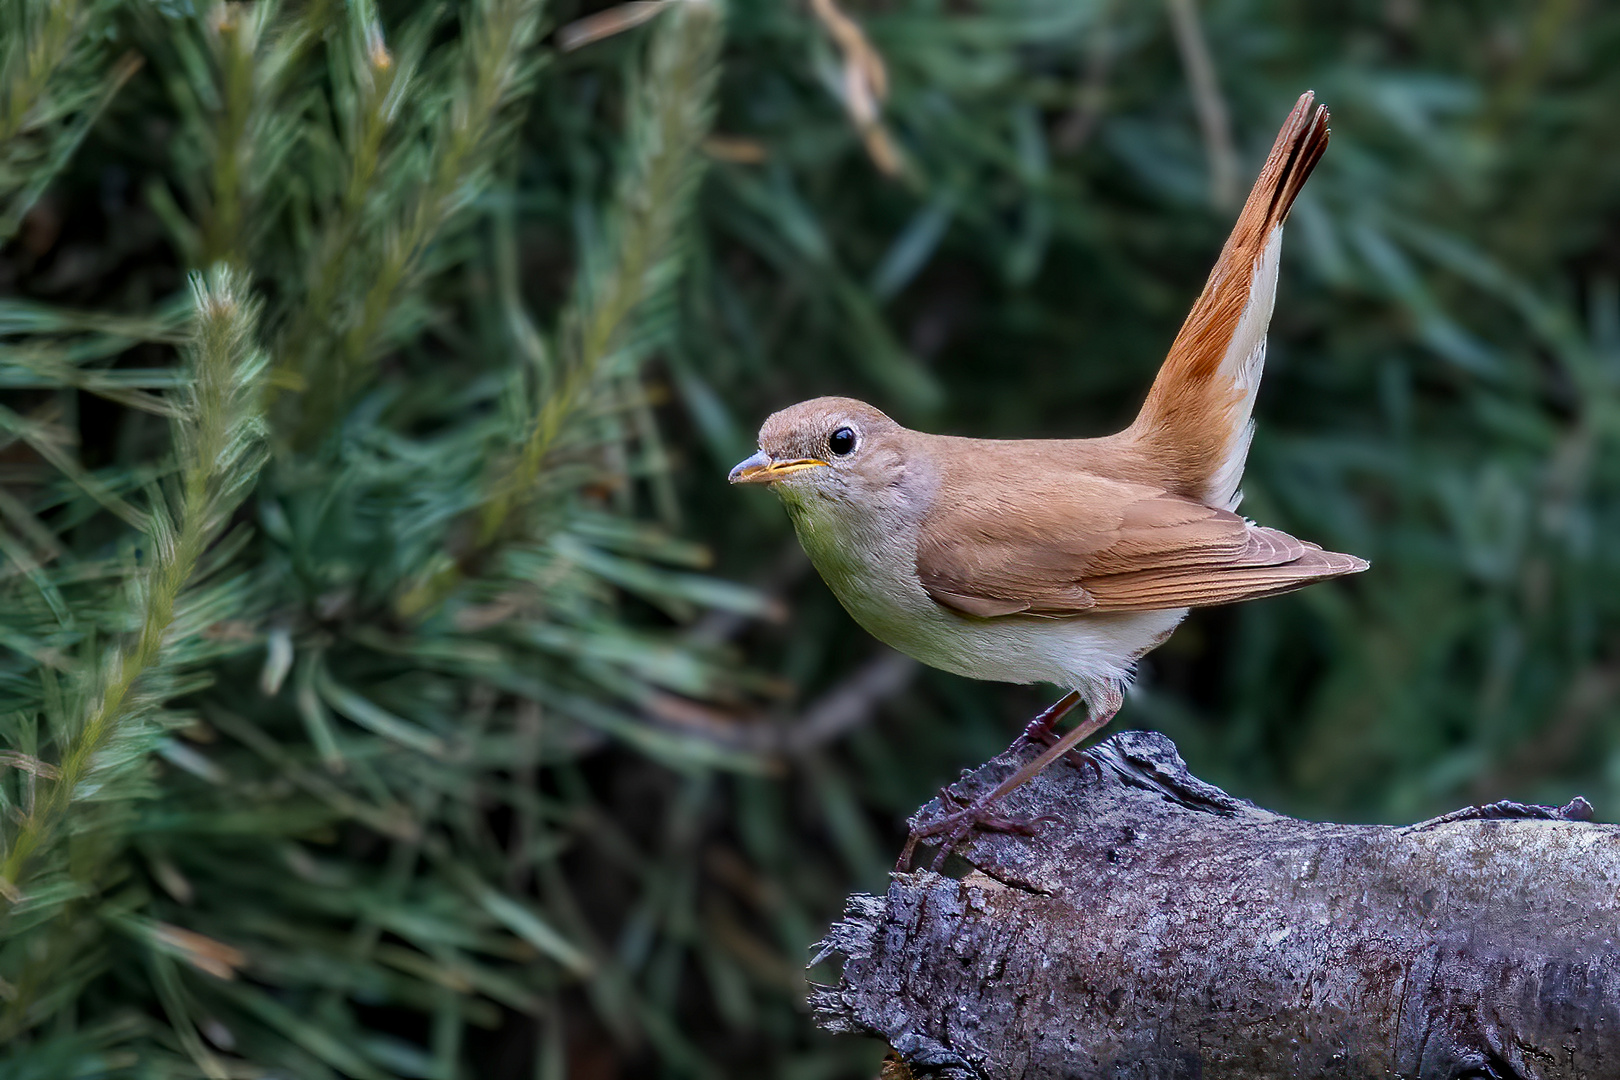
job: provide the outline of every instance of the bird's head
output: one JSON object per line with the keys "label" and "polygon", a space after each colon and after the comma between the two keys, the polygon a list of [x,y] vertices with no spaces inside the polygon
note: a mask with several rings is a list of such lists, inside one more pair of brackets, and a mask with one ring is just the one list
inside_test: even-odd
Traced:
{"label": "bird's head", "polygon": [[832,498],[860,497],[859,492],[888,488],[898,483],[906,467],[905,430],[879,410],[858,400],[836,396],[807,400],[771,415],[764,423],[758,437],[759,451],[739,464],[728,474],[731,484],[762,483],[771,485],[785,498],[816,495]]}

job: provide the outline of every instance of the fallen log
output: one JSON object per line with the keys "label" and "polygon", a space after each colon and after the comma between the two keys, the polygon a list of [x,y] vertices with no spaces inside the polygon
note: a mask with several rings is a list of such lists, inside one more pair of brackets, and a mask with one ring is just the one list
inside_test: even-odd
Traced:
{"label": "fallen log", "polygon": [[[1126,731],[1092,750],[1100,770],[1055,766],[1009,796],[1002,809],[1008,817],[1045,817],[1030,836],[979,831],[958,849],[971,870],[960,879],[925,871],[895,874],[885,897],[853,895],[812,962],[843,960],[837,984],[812,988],[811,1009],[826,1030],[881,1036],[913,1075],[990,1080],[1052,1078],[1420,1078],[1424,1080],[1615,1080],[1620,1077],[1620,827],[1593,823],[1584,799],[1558,809],[1499,802],[1403,828],[1305,822],[1259,809],[1191,776],[1170,740],[1155,734]],[[1004,755],[963,778],[951,792],[966,801],[1006,775],[1026,758]],[[947,810],[937,799],[918,812],[917,824]]]}

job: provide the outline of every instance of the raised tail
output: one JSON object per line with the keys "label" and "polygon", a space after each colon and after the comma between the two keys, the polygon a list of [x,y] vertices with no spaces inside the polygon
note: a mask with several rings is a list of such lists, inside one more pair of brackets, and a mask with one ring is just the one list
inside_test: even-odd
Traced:
{"label": "raised tail", "polygon": [[1283,126],[1201,294],[1172,345],[1137,419],[1125,433],[1183,495],[1223,509],[1235,509],[1241,497],[1238,490],[1253,429],[1251,414],[1264,363],[1267,331],[1275,298],[1283,224],[1294,201],[1328,144],[1328,111],[1324,105],[1312,110],[1314,93],[1302,94]]}

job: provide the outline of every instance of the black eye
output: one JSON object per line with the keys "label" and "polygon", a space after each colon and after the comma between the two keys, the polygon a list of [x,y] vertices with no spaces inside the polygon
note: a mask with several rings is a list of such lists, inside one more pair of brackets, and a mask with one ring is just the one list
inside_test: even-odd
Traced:
{"label": "black eye", "polygon": [[829,436],[828,443],[829,448],[835,455],[846,456],[854,451],[857,443],[857,436],[851,427],[840,427]]}

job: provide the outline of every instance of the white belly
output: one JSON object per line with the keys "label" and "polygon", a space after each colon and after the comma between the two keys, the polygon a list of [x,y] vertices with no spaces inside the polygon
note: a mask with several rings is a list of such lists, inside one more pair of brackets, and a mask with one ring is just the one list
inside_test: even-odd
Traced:
{"label": "white belly", "polygon": [[1030,616],[1006,616],[984,619],[961,616],[937,604],[923,589],[915,573],[915,536],[905,529],[852,529],[842,516],[810,513],[790,505],[799,537],[816,568],[849,613],[873,636],[923,663],[967,677],[1016,683],[1045,682],[1084,692],[1104,683],[1127,683],[1140,656],[1161,642],[1187,614],[1187,609],[1083,615],[1061,619]]}
{"label": "white belly", "polygon": [[1107,614],[1083,614],[1062,619],[1027,616],[1006,616],[984,619],[961,616],[935,603],[918,585],[916,602],[904,610],[873,603],[873,594],[851,581],[833,590],[850,614],[871,634],[900,651],[934,667],[976,679],[1021,683],[1043,682],[1086,692],[1102,683],[1129,683],[1137,660],[1166,637],[1187,614],[1187,609]]}

